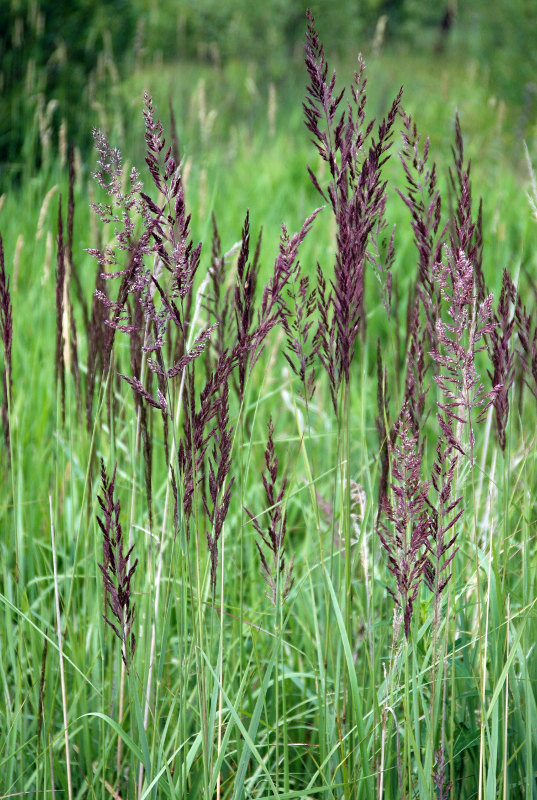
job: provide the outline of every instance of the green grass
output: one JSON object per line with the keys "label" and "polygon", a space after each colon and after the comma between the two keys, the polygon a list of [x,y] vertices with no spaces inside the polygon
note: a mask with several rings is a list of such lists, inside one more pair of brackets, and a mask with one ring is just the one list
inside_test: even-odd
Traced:
{"label": "green grass", "polygon": [[[110,375],[116,415],[108,420],[102,384],[91,431],[77,410],[74,378],[68,374],[64,425],[54,379],[55,317],[55,243],[58,193],[67,198],[67,172],[54,160],[5,195],[0,224],[12,286],[14,330],[11,466],[3,453],[0,511],[0,687],[0,797],[24,794],[107,799],[117,790],[122,798],[379,798],[435,797],[432,775],[444,717],[446,767],[454,798],[537,798],[537,713],[536,694],[535,401],[527,392],[513,404],[506,456],[499,451],[490,417],[479,430],[474,470],[457,476],[466,511],[459,525],[458,550],[438,632],[432,632],[433,597],[424,587],[418,598],[409,643],[393,632],[393,604],[385,588],[393,583],[376,532],[379,443],[376,434],[376,339],[382,338],[388,373],[391,421],[401,405],[406,293],[415,272],[416,258],[407,213],[392,188],[388,208],[389,224],[396,224],[396,273],[400,292],[399,314],[390,331],[373,274],[367,279],[368,336],[353,365],[347,428],[339,433],[323,378],[307,416],[281,354],[282,334],[274,331],[249,381],[243,409],[234,401],[233,497],[225,528],[215,597],[209,587],[209,562],[203,528],[189,541],[173,537],[171,504],[160,422],[154,417],[154,524],[151,532],[145,499],[144,466],[131,391]],[[239,240],[245,211],[249,206],[254,230],[263,226],[262,277],[267,279],[277,250],[281,221],[293,232],[318,204],[304,165],[317,163],[300,118],[301,86],[281,87],[274,134],[268,130],[264,89],[250,95],[244,74],[205,75],[206,113],[200,124],[198,72],[183,66],[183,87],[176,106],[194,240],[203,239],[202,275],[210,260],[210,213],[215,211],[225,252]],[[445,185],[455,108],[459,108],[472,166],[474,198],[484,195],[485,276],[493,291],[499,290],[502,268],[535,274],[535,225],[523,191],[527,180],[514,149],[508,114],[490,100],[479,76],[464,64],[425,69],[420,60],[402,66],[393,82],[394,62],[387,57],[369,63],[372,88],[371,113],[378,116],[401,81],[408,87],[408,105],[430,142]],[[100,456],[110,472],[116,460],[122,524],[140,562],[134,579],[137,645],[131,673],[123,678],[119,643],[103,620],[102,539],[96,523]],[[273,414],[281,476],[286,473],[287,557],[295,552],[295,584],[287,602],[273,607],[265,596],[253,531],[242,505],[260,514],[267,508],[261,477],[268,415]],[[163,119],[174,69],[134,76],[123,88],[133,124],[120,143],[129,160],[141,165],[138,111],[142,87],[153,89]],[[84,163],[76,183],[75,262],[89,302],[96,265],[83,250],[96,244],[96,228],[88,210],[91,164]],[[318,260],[328,273],[332,266],[334,229],[325,209],[300,253],[304,269],[312,275]],[[431,413],[425,431],[425,472],[433,462],[436,431],[433,388],[427,400]],[[364,487],[363,516],[353,529],[346,476]],[[128,341],[117,338],[114,369],[130,375]],[[82,371],[88,359],[79,304],[74,300]],[[57,183],[40,236],[36,232],[44,196]],[[386,174],[402,187],[402,172],[394,156]],[[122,121],[110,119],[110,129],[119,136]],[[324,500],[334,508],[335,521],[323,512]],[[47,263],[47,232],[51,232],[52,256]],[[347,530],[345,559],[338,545]],[[343,464],[342,441],[347,442],[349,460]],[[212,134],[206,119],[216,110]],[[403,340],[396,351],[395,325]]]}

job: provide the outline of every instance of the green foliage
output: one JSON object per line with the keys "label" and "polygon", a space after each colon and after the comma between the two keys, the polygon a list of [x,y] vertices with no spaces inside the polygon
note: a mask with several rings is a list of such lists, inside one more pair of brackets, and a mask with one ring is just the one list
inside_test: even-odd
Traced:
{"label": "green foliage", "polygon": [[[88,141],[89,115],[83,111],[95,101],[97,87],[109,87],[117,81],[117,67],[131,54],[135,22],[131,3],[126,0],[109,0],[100,4],[85,0],[58,2],[51,0],[9,0],[0,5],[0,85],[0,161],[6,171],[18,172],[24,163],[47,158],[47,142],[56,135],[63,119],[67,124],[68,136],[79,141]],[[35,136],[35,130],[40,130],[40,136]]]}
{"label": "green foliage", "polygon": [[[118,82],[136,69],[149,69],[169,61],[197,62],[242,72],[251,68],[261,89],[273,80],[282,86],[295,86],[302,58],[305,11],[308,5],[318,18],[320,34],[328,53],[346,60],[348,52],[377,50],[382,47],[392,50],[395,58],[414,55],[443,62],[453,58],[480,63],[481,75],[493,95],[505,98],[520,108],[519,134],[523,136],[536,117],[537,103],[535,87],[537,12],[531,0],[494,3],[479,2],[437,5],[421,0],[336,0],[328,5],[317,0],[290,3],[280,0],[253,3],[248,0],[200,0],[195,3],[172,0],[123,0],[60,2],[49,0],[8,0],[0,4],[0,169],[5,174],[20,174],[24,164],[46,162],[52,141],[57,141],[59,127],[65,119],[67,138],[86,150],[90,140],[88,133],[112,108],[123,128],[128,126],[128,111],[116,92]],[[448,8],[457,10],[447,29],[441,26]]]}
{"label": "green foliage", "polygon": [[321,28],[328,49],[342,53],[351,42],[360,40],[371,23],[371,15],[376,2],[372,0],[358,5],[350,0],[337,0],[328,7],[317,0],[309,3],[303,0],[290,4],[284,0],[271,0],[261,3],[252,3],[247,0],[232,0],[222,4],[214,0],[200,0],[196,3],[147,0],[137,0],[140,17],[140,29],[146,52],[151,57],[159,53],[166,59],[175,58],[197,59],[219,64],[232,60],[254,61],[263,67],[268,78],[281,77],[289,67],[289,59],[297,56],[301,59],[306,11],[308,7],[322,19]]}
{"label": "green foliage", "polygon": [[491,92],[506,98],[522,107],[526,123],[535,121],[537,114],[537,52],[535,45],[537,30],[537,6],[530,0],[517,0],[507,3],[489,3],[483,0],[460,4],[460,18],[456,33],[457,39],[469,49],[470,54],[475,55],[487,73]]}

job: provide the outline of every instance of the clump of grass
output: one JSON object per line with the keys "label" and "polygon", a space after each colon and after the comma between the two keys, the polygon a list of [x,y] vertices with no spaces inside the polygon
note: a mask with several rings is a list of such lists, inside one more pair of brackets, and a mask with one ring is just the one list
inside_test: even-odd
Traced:
{"label": "clump of grass", "polygon": [[[26,545],[32,510],[25,500],[30,473],[17,442],[12,454],[13,503],[0,508],[3,528],[17,537],[15,581],[8,557],[3,567],[7,668],[2,665],[7,721],[3,743],[8,791],[108,792],[121,797],[193,797],[322,796],[347,800],[400,797],[531,795],[535,744],[532,737],[533,603],[532,491],[534,476],[531,402],[510,413],[517,366],[535,396],[535,311],[505,271],[498,300],[487,290],[486,203],[475,205],[458,120],[447,203],[432,149],[396,96],[379,125],[367,120],[365,68],[362,59],[346,96],[336,85],[310,14],[306,37],[307,95],[303,112],[319,158],[308,175],[327,207],[306,215],[293,235],[285,222],[273,238],[274,259],[265,261],[269,224],[257,235],[254,206],[205,223],[206,185],[187,184],[173,116],[168,137],[147,93],[144,103],[146,173],[129,165],[104,134],[95,131],[98,232],[86,281],[76,237],[73,159],[69,163],[67,216],[57,215],[56,352],[59,415],[53,443],[58,520],[52,578],[47,569],[46,547]],[[24,407],[11,368],[13,311],[0,238],[0,318],[4,355],[4,412]],[[104,618],[121,644],[121,660],[102,657],[100,579],[104,588]],[[47,635],[55,613],[48,599],[53,579],[62,689],[58,703],[55,644]],[[129,506],[119,504],[116,465],[110,477],[103,464],[118,463],[131,482]],[[79,509],[96,504],[98,524],[90,529]],[[92,561],[84,552],[95,528],[99,556]],[[399,181],[402,201],[392,210],[389,195]],[[282,147],[278,151],[282,189],[287,185]],[[401,130],[401,158],[388,160]],[[408,215],[397,227],[387,223],[390,213]],[[324,224],[332,225],[331,251],[326,246]],[[101,489],[92,490],[99,456]],[[301,206],[309,195],[295,185]],[[489,437],[495,415],[498,438]],[[61,724],[65,749],[54,731]],[[60,763],[69,758],[69,779]]]}

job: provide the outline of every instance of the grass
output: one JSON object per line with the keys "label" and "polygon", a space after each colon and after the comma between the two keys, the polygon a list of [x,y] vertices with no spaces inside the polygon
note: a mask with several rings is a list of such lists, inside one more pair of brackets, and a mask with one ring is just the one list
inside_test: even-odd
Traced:
{"label": "grass", "polygon": [[[3,502],[0,507],[1,589],[0,663],[3,704],[0,746],[0,795],[61,792],[68,797],[275,798],[536,797],[537,709],[535,695],[535,399],[518,377],[513,387],[505,455],[497,444],[492,413],[476,428],[475,461],[458,460],[452,495],[462,497],[452,578],[441,597],[441,619],[434,625],[435,593],[420,584],[407,640],[387,588],[395,586],[376,528],[381,465],[375,419],[383,413],[388,432],[398,417],[404,395],[407,294],[416,273],[416,253],[407,211],[393,189],[405,180],[395,157],[387,164],[389,225],[396,224],[393,307],[389,324],[373,270],[366,272],[366,324],[353,361],[348,392],[336,393],[339,421],[334,416],[328,381],[318,366],[317,389],[307,408],[300,397],[301,383],[282,356],[284,337],[281,327],[272,330],[240,398],[230,388],[231,467],[216,502],[234,479],[229,509],[220,540],[217,579],[213,590],[203,504],[195,489],[189,539],[181,509],[175,531],[170,471],[188,411],[179,382],[169,388],[171,457],[164,455],[164,427],[158,411],[144,411],[117,373],[132,374],[129,340],[117,333],[111,371],[97,383],[90,428],[77,406],[77,386],[66,361],[65,420],[54,375],[56,219],[60,192],[67,208],[68,172],[54,160],[6,194],[0,220],[13,306],[13,393],[10,404],[11,460],[5,455]],[[250,120],[239,115],[230,98],[238,79],[231,75],[222,106],[210,92],[212,72],[205,83],[205,115],[200,86],[176,104],[184,155],[183,175],[194,243],[204,241],[196,291],[211,265],[211,211],[215,213],[225,254],[240,240],[245,210],[250,207],[252,237],[264,225],[256,308],[278,252],[281,221],[293,233],[319,203],[304,165],[320,166],[296,110],[282,99],[273,135],[263,123],[267,100],[259,91]],[[458,79],[447,78],[430,102],[420,104],[421,81],[411,96],[413,79],[424,71],[409,65],[408,102],[439,163],[442,192],[446,191],[454,112],[463,79],[467,101],[460,107],[467,155],[472,155],[473,196],[484,195],[484,274],[496,302],[505,265],[530,306],[535,234],[530,208],[521,189],[522,166],[510,156],[512,135],[505,132],[498,103],[489,103],[480,81],[461,65]],[[104,620],[103,537],[98,525],[101,457],[110,476],[116,462],[115,493],[124,534],[139,563],[133,578],[136,646],[128,671],[122,664],[122,645]],[[91,164],[83,164],[75,183],[74,261],[89,308],[97,266],[84,249],[97,246],[99,229],[88,208]],[[266,597],[255,530],[245,506],[265,531],[278,504],[286,518],[285,564],[294,556],[294,585],[284,600],[278,566],[265,551],[276,585],[274,604]],[[331,277],[336,226],[325,208],[300,247],[300,261],[313,286],[317,260]],[[423,422],[421,480],[429,479],[436,456],[438,387],[430,381]],[[395,90],[380,61],[369,64],[372,115],[384,114]],[[277,460],[276,497],[286,478],[284,495],[271,507],[263,482],[269,415],[273,416]],[[82,308],[74,284],[70,285],[84,389],[91,343],[85,335]],[[377,408],[377,337],[387,369],[386,398],[381,413]],[[140,130],[135,122],[122,147],[140,165]],[[145,442],[152,444],[152,502],[148,513]],[[238,248],[226,261],[224,287],[233,287]],[[191,340],[203,327],[206,312],[194,302]],[[486,383],[486,352],[476,356],[480,378]],[[138,96],[136,75],[125,88],[126,98]],[[195,385],[198,401],[205,368],[200,360]],[[166,118],[167,87],[157,106]],[[46,211],[42,204],[46,193],[57,184]],[[217,111],[212,134],[207,132],[212,108]],[[104,242],[113,235],[101,225]]]}

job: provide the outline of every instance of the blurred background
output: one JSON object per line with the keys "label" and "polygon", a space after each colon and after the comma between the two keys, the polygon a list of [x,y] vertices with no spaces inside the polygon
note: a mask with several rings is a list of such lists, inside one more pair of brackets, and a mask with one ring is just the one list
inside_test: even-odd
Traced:
{"label": "blurred background", "polygon": [[[537,3],[533,0],[368,0],[263,0],[192,0],[1,0],[0,7],[0,160],[3,179],[20,177],[24,170],[42,163],[67,140],[73,141],[83,157],[89,152],[92,126],[102,127],[129,149],[139,136],[139,113],[135,123],[133,111],[140,108],[144,87],[152,92],[163,113],[173,101],[182,136],[195,148],[212,138],[221,141],[242,125],[272,133],[277,125],[298,131],[305,81],[303,50],[306,7],[311,6],[329,61],[345,79],[353,72],[357,54],[362,51],[370,69],[374,113],[382,111],[401,83],[405,83],[405,107],[443,126],[457,105],[471,134],[493,123],[502,130],[501,150],[516,158],[522,151],[522,139],[533,141],[537,111]],[[201,137],[193,122],[201,123]]]}

